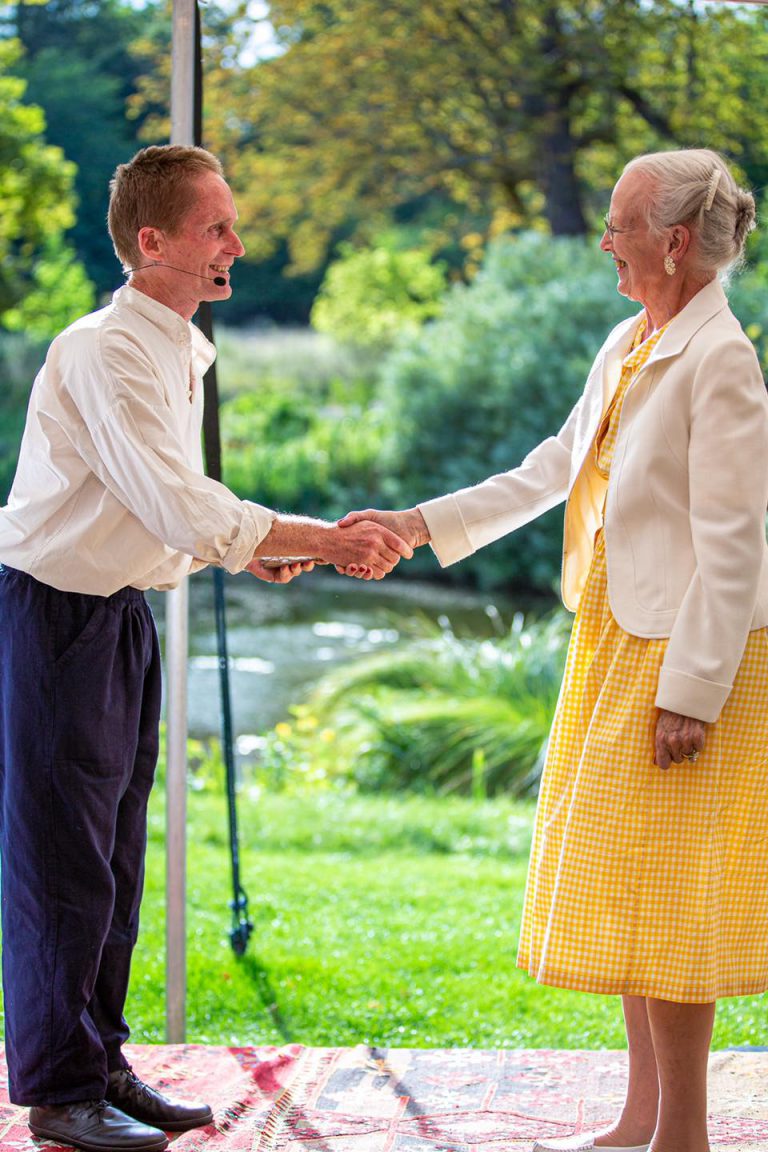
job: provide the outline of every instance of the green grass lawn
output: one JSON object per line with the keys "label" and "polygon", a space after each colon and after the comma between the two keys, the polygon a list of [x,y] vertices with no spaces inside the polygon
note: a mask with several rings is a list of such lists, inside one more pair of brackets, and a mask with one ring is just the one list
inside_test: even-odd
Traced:
{"label": "green grass lawn", "polygon": [[[192,793],[189,799],[188,1040],[204,1043],[346,1045],[521,1047],[623,1047],[619,1000],[537,987],[514,963],[533,807],[504,801],[349,798],[328,795],[241,797],[242,869],[255,929],[246,957],[236,958],[229,947],[229,872],[224,805],[218,798]],[[147,890],[128,1011],[137,1043],[164,1040],[163,796],[157,791],[152,811]],[[768,1032],[763,998],[723,1001],[718,1011],[714,1046],[763,1044]]]}

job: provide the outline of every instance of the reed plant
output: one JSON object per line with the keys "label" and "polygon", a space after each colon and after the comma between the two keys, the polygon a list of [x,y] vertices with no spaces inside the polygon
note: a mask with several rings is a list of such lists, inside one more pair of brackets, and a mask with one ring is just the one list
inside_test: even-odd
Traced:
{"label": "reed plant", "polygon": [[499,633],[491,639],[459,637],[445,617],[438,624],[417,616],[397,647],[333,670],[320,680],[307,702],[292,709],[292,721],[279,724],[268,739],[259,771],[271,787],[346,781],[362,791],[404,790],[428,793],[469,795],[477,799],[502,794],[522,796],[535,791],[559,688],[570,621],[561,610],[528,624],[518,613],[507,630],[497,618]]}

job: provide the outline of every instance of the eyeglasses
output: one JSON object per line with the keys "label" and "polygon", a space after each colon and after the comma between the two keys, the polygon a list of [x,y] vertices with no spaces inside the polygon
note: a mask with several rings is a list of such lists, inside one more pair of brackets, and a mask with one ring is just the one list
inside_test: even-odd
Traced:
{"label": "eyeglasses", "polygon": [[604,227],[606,231],[611,239],[617,234],[621,234],[633,230],[633,228],[620,228],[613,226],[610,222],[608,214],[606,214],[603,218]]}

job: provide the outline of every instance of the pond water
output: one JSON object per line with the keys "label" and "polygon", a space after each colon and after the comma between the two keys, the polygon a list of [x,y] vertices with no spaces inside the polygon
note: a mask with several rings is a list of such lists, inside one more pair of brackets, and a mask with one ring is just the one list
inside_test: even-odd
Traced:
{"label": "pond water", "polygon": [[[258,742],[255,737],[285,717],[290,704],[298,702],[324,672],[340,663],[397,644],[409,620],[421,616],[436,622],[446,618],[458,634],[488,636],[507,630],[522,602],[501,595],[463,590],[444,585],[396,579],[365,582],[316,571],[282,587],[270,586],[245,574],[226,578],[228,646],[234,729],[241,754],[247,754]],[[189,734],[203,738],[220,733],[219,685],[213,591],[211,575],[204,572],[190,578],[189,699]],[[150,597],[162,637],[164,626],[164,596],[151,592]],[[541,601],[521,606],[542,612],[553,605]]]}

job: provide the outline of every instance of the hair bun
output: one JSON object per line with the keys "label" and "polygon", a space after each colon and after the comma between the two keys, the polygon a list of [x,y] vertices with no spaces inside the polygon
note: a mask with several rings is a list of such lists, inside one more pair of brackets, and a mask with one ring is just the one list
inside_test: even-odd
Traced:
{"label": "hair bun", "polygon": [[735,216],[734,237],[739,245],[743,243],[749,233],[754,229],[756,221],[756,215],[754,198],[750,192],[739,191]]}

